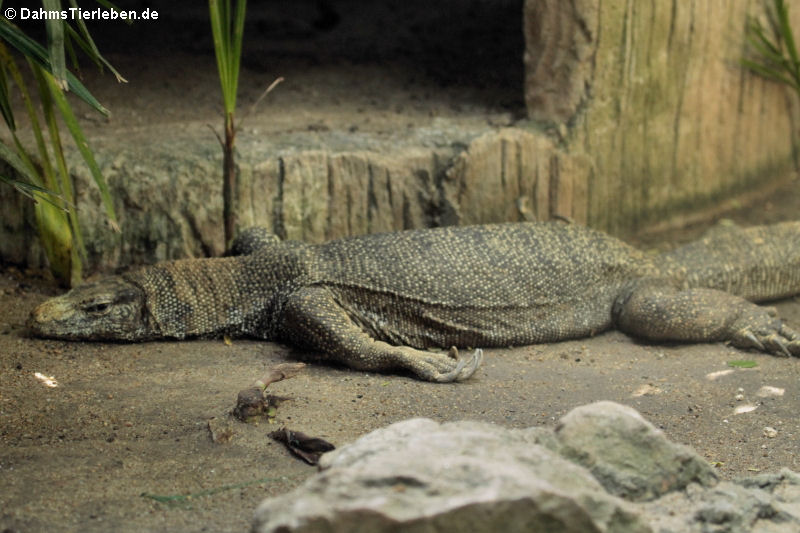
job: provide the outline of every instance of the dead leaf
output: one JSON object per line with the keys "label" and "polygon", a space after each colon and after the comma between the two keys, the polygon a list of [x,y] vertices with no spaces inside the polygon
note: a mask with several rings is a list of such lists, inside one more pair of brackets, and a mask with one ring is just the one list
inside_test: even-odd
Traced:
{"label": "dead leaf", "polygon": [[311,437],[301,432],[296,431],[292,431],[287,428],[283,428],[269,434],[269,437],[284,444],[292,453],[310,465],[314,466],[318,464],[319,459],[323,453],[334,450],[335,446],[321,438]]}
{"label": "dead leaf", "polygon": [[255,422],[262,418],[270,419],[275,417],[276,409],[280,402],[288,398],[265,394],[266,388],[272,383],[293,377],[305,367],[305,363],[283,363],[269,368],[266,374],[249,388],[240,391],[237,396],[237,401],[232,413],[238,419],[244,422]]}

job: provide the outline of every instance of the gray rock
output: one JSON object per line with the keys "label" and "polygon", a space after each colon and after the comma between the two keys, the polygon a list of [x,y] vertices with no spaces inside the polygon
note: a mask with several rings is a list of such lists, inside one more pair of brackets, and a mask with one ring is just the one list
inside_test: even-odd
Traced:
{"label": "gray rock", "polygon": [[254,531],[441,531],[534,531],[595,532],[650,531],[625,502],[607,494],[589,472],[535,443],[535,432],[503,429],[492,425],[475,422],[438,423],[425,419],[412,419],[368,434],[351,445],[325,455],[320,464],[323,471],[293,493],[264,502],[257,511]]}
{"label": "gray rock", "polygon": [[717,477],[711,466],[690,447],[668,441],[661,431],[657,429],[632,408],[611,402],[599,402],[576,408],[561,419],[555,431],[561,446],[560,453],[565,457],[589,469],[597,480],[611,493],[635,501],[649,500],[671,491],[683,489],[693,481],[707,486],[715,484]]}
{"label": "gray rock", "polygon": [[661,533],[706,532],[732,533],[773,532],[787,533],[800,531],[800,487],[795,473],[791,473],[770,488],[764,489],[757,488],[757,477],[733,482],[724,481],[709,490],[695,484],[690,485],[686,491],[673,492],[657,500],[643,504],[642,510],[655,530]]}
{"label": "gray rock", "polygon": [[800,531],[800,476],[788,470],[732,482],[717,482],[711,467],[685,446],[674,444],[632,409],[605,401],[575,409],[561,420],[555,432],[536,427],[517,431],[479,422],[438,423],[427,419],[412,419],[369,433],[351,444],[323,456],[318,473],[293,492],[264,501],[256,512],[252,531],[259,533],[276,532],[476,531],[577,532],[739,533]]}

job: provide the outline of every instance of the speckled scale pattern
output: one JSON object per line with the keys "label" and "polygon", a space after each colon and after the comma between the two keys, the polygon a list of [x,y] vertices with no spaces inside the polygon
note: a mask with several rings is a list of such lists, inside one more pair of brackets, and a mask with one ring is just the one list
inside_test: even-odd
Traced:
{"label": "speckled scale pattern", "polygon": [[639,337],[658,340],[729,341],[737,346],[800,356],[800,336],[782,323],[769,309],[759,307],[734,294],[757,299],[772,298],[800,292],[800,241],[797,223],[762,228],[719,230],[693,244],[655,258],[602,233],[576,225],[557,223],[523,223],[420,230],[347,238],[319,245],[279,241],[263,230],[248,232],[235,257],[178,261],[156,265],[124,276],[144,291],[152,338],[236,334],[279,340],[326,354],[352,367],[376,370],[406,368],[425,380],[448,381],[470,377],[480,363],[482,351],[476,350],[469,361],[421,350],[430,347],[492,347],[546,342],[586,336],[613,327]]}
{"label": "speckled scale pattern", "polygon": [[549,341],[587,335],[610,327],[612,305],[621,286],[634,278],[654,273],[655,269],[646,256],[637,250],[606,235],[580,226],[557,223],[503,224],[394,233],[339,240],[319,246],[317,256],[320,283],[328,287],[334,299],[359,326],[376,338],[396,344],[418,347],[477,346],[503,346]]}
{"label": "speckled scale pattern", "polygon": [[221,334],[246,335],[268,339],[276,337],[277,318],[287,296],[304,280],[302,261],[292,250],[277,246],[272,254],[255,254],[222,258],[181,260],[161,263],[126,274],[123,277],[145,290],[147,307],[156,330],[151,336],[181,338],[196,336],[213,336]]}
{"label": "speckled scale pattern", "polygon": [[796,294],[800,285],[800,225],[796,222],[786,222],[767,226],[742,228],[728,224],[720,224],[697,241],[690,243],[664,255],[662,263],[666,268],[662,276],[676,279],[683,277],[685,286],[711,288],[737,295],[752,301],[763,301],[786,297]]}
{"label": "speckled scale pattern", "polygon": [[502,346],[555,340],[589,334],[610,327],[610,309],[621,285],[655,270],[645,255],[607,235],[578,226],[554,224],[511,224],[437,229],[383,234],[338,240],[314,247],[291,243],[261,247],[249,242],[252,254],[229,258],[188,260],[162,263],[125,276],[147,291],[147,305],[162,335],[180,338],[221,332],[244,333],[268,339],[275,331],[274,321],[264,316],[277,317],[293,292],[304,286],[326,287],[331,298],[352,321],[377,340],[415,347]]}

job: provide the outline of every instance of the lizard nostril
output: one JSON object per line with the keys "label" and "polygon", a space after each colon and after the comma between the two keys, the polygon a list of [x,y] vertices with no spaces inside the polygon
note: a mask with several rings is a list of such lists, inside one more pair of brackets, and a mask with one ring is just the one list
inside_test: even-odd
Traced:
{"label": "lizard nostril", "polygon": [[36,307],[31,313],[29,320],[29,324],[36,325],[46,324],[55,320],[58,318],[63,318],[68,310],[64,305],[58,305],[61,303],[55,300],[51,300],[43,303]]}
{"label": "lizard nostril", "polygon": [[41,326],[47,322],[46,318],[46,314],[42,312],[41,305],[32,311],[27,322],[27,326],[35,331],[41,331]]}
{"label": "lizard nostril", "polygon": [[46,309],[44,304],[41,304],[34,309],[31,313],[30,318],[30,322],[35,323],[33,322],[40,323],[46,320],[45,315],[46,317]]}

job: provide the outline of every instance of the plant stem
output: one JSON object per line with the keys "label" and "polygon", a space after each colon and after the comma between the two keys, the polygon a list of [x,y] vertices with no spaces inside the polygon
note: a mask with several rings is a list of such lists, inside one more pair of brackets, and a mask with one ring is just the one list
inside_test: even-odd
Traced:
{"label": "plant stem", "polygon": [[223,149],[223,210],[225,245],[227,249],[235,236],[236,222],[235,194],[237,187],[237,176],[235,160],[235,138],[236,132],[233,113],[227,113],[225,123],[225,137]]}

